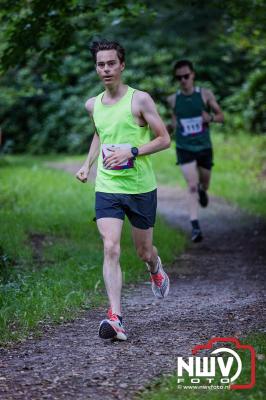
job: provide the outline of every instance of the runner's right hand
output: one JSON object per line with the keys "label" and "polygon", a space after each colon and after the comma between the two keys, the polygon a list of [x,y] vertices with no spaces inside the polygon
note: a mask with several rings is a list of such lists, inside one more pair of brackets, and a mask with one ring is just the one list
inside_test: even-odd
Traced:
{"label": "runner's right hand", "polygon": [[204,112],[203,110],[202,115],[203,122],[208,123],[210,123],[212,119],[210,114],[205,111]]}
{"label": "runner's right hand", "polygon": [[83,166],[84,167],[81,167],[79,171],[76,174],[76,178],[82,182],[84,183],[88,181],[87,180],[89,173],[89,169],[87,167]]}

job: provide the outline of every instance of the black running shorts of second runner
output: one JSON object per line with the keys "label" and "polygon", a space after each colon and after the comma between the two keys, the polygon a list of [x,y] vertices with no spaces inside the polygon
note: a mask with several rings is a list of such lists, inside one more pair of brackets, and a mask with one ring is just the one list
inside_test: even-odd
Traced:
{"label": "black running shorts of second runner", "polygon": [[178,164],[181,165],[195,161],[196,161],[198,166],[206,169],[211,170],[212,166],[214,165],[213,162],[213,153],[212,148],[208,148],[200,151],[195,152],[182,149],[176,148]]}
{"label": "black running shorts of second runner", "polygon": [[124,220],[126,214],[132,226],[141,229],[148,229],[154,226],[156,217],[157,199],[157,189],[146,193],[134,194],[116,194],[101,192],[96,192],[95,208],[96,214],[96,220],[103,218],[115,218]]}

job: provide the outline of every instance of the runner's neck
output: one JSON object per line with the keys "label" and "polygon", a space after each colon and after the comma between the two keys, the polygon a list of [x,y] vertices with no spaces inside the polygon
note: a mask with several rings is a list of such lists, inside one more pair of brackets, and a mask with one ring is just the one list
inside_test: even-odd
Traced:
{"label": "runner's neck", "polygon": [[106,105],[114,104],[115,103],[121,99],[126,93],[128,89],[128,85],[126,85],[121,82],[111,87],[110,86],[106,87],[105,88],[105,92],[102,98],[102,103]]}
{"label": "runner's neck", "polygon": [[192,95],[193,94],[195,90],[194,85],[193,87],[187,90],[181,90],[181,93],[185,95],[186,96]]}

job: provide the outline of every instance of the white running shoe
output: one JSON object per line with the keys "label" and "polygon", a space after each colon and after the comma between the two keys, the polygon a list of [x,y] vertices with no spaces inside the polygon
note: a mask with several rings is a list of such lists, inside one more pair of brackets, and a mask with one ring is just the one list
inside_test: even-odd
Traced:
{"label": "white running shoe", "polygon": [[169,291],[170,283],[168,275],[167,275],[162,266],[161,260],[159,256],[158,257],[158,270],[155,274],[150,272],[150,276],[152,284],[152,290],[155,296],[159,298],[164,298],[168,295]]}
{"label": "white running shoe", "polygon": [[126,336],[124,327],[119,318],[116,314],[113,314],[111,308],[108,311],[108,319],[104,319],[100,324],[99,330],[99,334],[100,338],[104,339],[108,339],[127,340],[127,336]]}

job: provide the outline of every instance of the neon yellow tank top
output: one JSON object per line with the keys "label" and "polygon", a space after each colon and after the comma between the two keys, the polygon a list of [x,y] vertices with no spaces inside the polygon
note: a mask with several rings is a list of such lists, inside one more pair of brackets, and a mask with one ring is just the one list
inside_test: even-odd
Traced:
{"label": "neon yellow tank top", "polygon": [[110,193],[137,194],[151,191],[156,188],[156,181],[152,166],[150,155],[138,156],[134,162],[129,161],[118,167],[118,169],[105,169],[103,165],[103,159],[108,153],[108,149],[117,147],[124,148],[138,147],[151,141],[151,132],[149,126],[140,127],[134,119],[131,108],[133,92],[136,90],[128,86],[126,94],[116,103],[112,105],[103,105],[102,100],[104,92],[100,93],[96,98],[94,106],[93,118],[100,141],[101,148],[98,160],[98,164],[96,180],[95,191]]}

